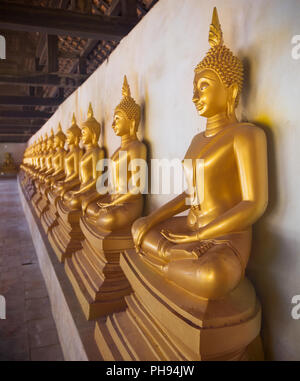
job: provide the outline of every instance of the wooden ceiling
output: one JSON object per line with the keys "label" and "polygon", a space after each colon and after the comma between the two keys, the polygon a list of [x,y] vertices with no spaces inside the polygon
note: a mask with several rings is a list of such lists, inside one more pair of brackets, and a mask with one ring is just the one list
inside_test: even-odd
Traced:
{"label": "wooden ceiling", "polygon": [[100,64],[107,59],[123,37],[130,31],[158,0],[24,0],[6,1],[0,0],[0,34],[6,38],[6,60],[0,60],[0,142],[26,142],[51,116],[63,100],[67,97],[91,75]]}

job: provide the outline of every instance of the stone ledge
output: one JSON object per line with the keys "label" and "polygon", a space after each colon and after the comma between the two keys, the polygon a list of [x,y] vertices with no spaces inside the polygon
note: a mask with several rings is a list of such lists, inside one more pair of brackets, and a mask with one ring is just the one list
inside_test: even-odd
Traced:
{"label": "stone ledge", "polygon": [[18,189],[25,216],[29,227],[39,263],[40,268],[45,281],[49,296],[53,315],[56,325],[60,342],[63,352],[65,361],[101,361],[102,359],[95,342],[94,336],[95,322],[90,322],[86,320],[82,312],[74,292],[65,272],[64,267],[58,260],[51,246],[38,218],[35,214],[33,207],[24,194],[18,177]]}

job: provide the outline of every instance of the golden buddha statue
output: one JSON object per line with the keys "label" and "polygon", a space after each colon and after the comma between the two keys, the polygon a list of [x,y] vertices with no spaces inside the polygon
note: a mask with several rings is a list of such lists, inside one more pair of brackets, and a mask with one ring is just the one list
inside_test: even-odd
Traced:
{"label": "golden buddha statue", "polygon": [[[65,136],[62,131],[61,127],[59,124],[57,133],[52,137],[51,142],[51,146],[49,150],[46,158],[47,168],[46,172],[39,174],[39,190],[41,197],[39,201],[36,205],[36,210],[40,218],[48,205],[47,194],[49,190],[51,185],[51,181],[54,175],[58,173],[61,175],[61,173],[64,169],[64,160],[65,152],[64,148],[65,142]],[[44,229],[45,227],[43,223]]]}
{"label": "golden buddha statue", "polygon": [[64,161],[66,153],[65,149],[64,148],[66,140],[66,136],[63,132],[61,126],[59,122],[58,130],[54,138],[54,146],[55,152],[53,156],[52,161],[53,173],[45,178],[45,184],[52,186],[52,184],[64,177]]}
{"label": "golden buddha statue", "polygon": [[77,209],[81,208],[81,204],[95,189],[97,180],[99,173],[96,168],[98,161],[104,159],[104,150],[98,146],[98,141],[99,139],[101,126],[96,120],[93,115],[93,110],[90,102],[88,113],[88,118],[82,125],[82,141],[85,148],[85,152],[80,161],[80,184],[76,188],[65,193],[63,198],[65,205],[71,209]]}
{"label": "golden buddha statue", "polygon": [[42,201],[43,197],[43,192],[42,194],[41,188],[44,182],[45,178],[53,172],[52,161],[53,156],[55,152],[54,147],[54,133],[52,128],[51,133],[46,142],[45,154],[43,156],[43,160],[44,164],[42,168],[37,172],[35,176],[35,180],[36,192],[32,199],[33,206],[38,216],[40,217],[41,211],[38,205]]}
{"label": "golden buddha statue", "polygon": [[34,204],[36,198],[41,197],[37,191],[36,180],[38,180],[38,174],[46,170],[46,160],[45,160],[47,153],[47,146],[48,136],[46,133],[44,140],[41,138],[33,143],[30,150],[30,165],[27,166],[26,171],[26,176],[24,181],[26,181],[27,185],[24,184],[24,186],[27,191],[27,195]]}
{"label": "golden buddha statue", "polygon": [[31,199],[34,194],[36,190],[34,180],[34,176],[36,172],[40,169],[39,164],[39,158],[41,150],[41,144],[40,140],[37,140],[25,151],[23,163],[20,167],[21,171],[20,172],[20,178],[21,184],[23,188],[28,199]]}
{"label": "golden buddha statue", "polygon": [[[65,268],[87,319],[93,319],[110,312],[120,310],[125,307],[124,296],[129,294],[131,289],[119,266],[120,251],[134,247],[130,231],[133,221],[142,214],[143,206],[143,196],[138,188],[138,181],[135,181],[135,162],[139,161],[146,163],[147,150],[145,144],[138,140],[137,131],[140,121],[140,107],[131,96],[129,85],[125,75],[122,91],[123,98],[115,110],[112,127],[116,135],[121,137],[121,145],[112,156],[109,168],[113,173],[111,174],[112,184],[100,193],[96,189],[82,204],[82,208],[85,213],[80,220],[80,226],[85,238],[82,244],[82,249],[74,253],[71,258],[66,259]],[[90,263],[96,263],[96,266],[90,266]]]}
{"label": "golden buddha statue", "polygon": [[66,152],[64,148],[66,139],[66,135],[62,131],[61,125],[59,122],[58,130],[54,138],[54,148],[55,152],[52,158],[52,170],[50,174],[44,178],[44,184],[41,185],[41,193],[43,194],[43,198],[40,202],[38,207],[41,213],[41,220],[43,228],[47,232],[52,220],[48,218],[49,216],[49,209],[50,205],[48,197],[49,192],[54,182],[58,181],[64,177],[65,173],[65,168],[64,163]]}
{"label": "golden buddha statue", "polygon": [[[113,173],[115,192],[112,194],[99,195],[97,191],[94,194],[98,201],[88,204],[83,204],[83,210],[86,211],[85,218],[102,229],[109,231],[118,230],[127,227],[141,215],[143,207],[143,197],[141,193],[133,189],[131,191],[119,193],[118,190],[128,189],[128,184],[131,180],[132,172],[128,169],[132,160],[141,159],[146,161],[147,150],[145,144],[139,141],[136,134],[140,121],[140,106],[136,104],[130,93],[130,89],[125,75],[122,92],[123,98],[119,105],[115,108],[114,118],[112,126],[117,136],[121,136],[121,145],[111,157],[112,164],[111,169],[115,171]],[[119,176],[119,172],[122,165],[121,160],[128,164],[127,173],[125,177]],[[122,155],[123,151],[127,155]]]}
{"label": "golden buddha statue", "polygon": [[46,170],[47,166],[46,165],[46,159],[48,152],[47,148],[48,146],[48,136],[46,133],[43,141],[42,139],[39,150],[39,154],[37,156],[37,165],[38,171],[42,172],[42,171]]}
{"label": "golden buddha statue", "polygon": [[5,155],[4,162],[0,170],[0,172],[6,175],[13,175],[17,173],[18,171],[18,169],[12,157],[12,154],[8,152],[6,152]]}
{"label": "golden buddha statue", "polygon": [[[137,248],[141,248],[146,260],[154,257],[160,260],[161,265],[157,267],[165,277],[187,290],[205,298],[213,299],[224,296],[236,287],[243,277],[250,253],[251,241],[251,226],[265,211],[268,198],[266,140],[263,130],[249,123],[238,123],[235,113],[242,87],[243,77],[243,67],[241,62],[223,43],[222,34],[215,10],[209,37],[211,48],[204,59],[195,68],[193,101],[199,115],[207,119],[206,130],[195,136],[186,154],[185,159],[204,159],[204,192],[201,204],[192,204],[191,209],[187,202],[189,196],[184,193],[148,216],[135,222],[132,231]],[[192,168],[184,167],[188,183],[193,182],[197,194],[197,180],[193,176],[196,169],[196,162]],[[173,220],[169,218],[188,209],[189,213],[187,217]]]}
{"label": "golden buddha statue", "polygon": [[37,147],[39,143],[39,142],[35,141],[32,145],[28,146],[25,150],[22,162],[20,166],[19,179],[22,186],[25,190],[29,185],[30,179],[30,175],[32,170],[35,166],[35,159]]}
{"label": "golden buddha statue", "polygon": [[97,179],[100,174],[96,168],[98,161],[104,159],[104,150],[99,147],[98,143],[101,127],[94,117],[91,102],[88,111],[88,117],[86,121],[82,123],[81,129],[82,133],[82,142],[85,149],[85,153],[81,158],[79,164],[79,182],[77,177],[71,178],[70,182],[65,187],[62,192],[63,196],[57,203],[57,211],[59,215],[56,226],[54,226],[49,235],[49,240],[60,261],[63,262],[66,257],[71,256],[73,252],[80,249],[83,236],[79,226],[79,220],[82,212],[81,208],[81,204],[93,193],[96,188],[96,183]]}
{"label": "golden buddha statue", "polygon": [[68,145],[68,151],[65,157],[65,177],[61,180],[53,183],[53,192],[58,195],[62,197],[64,196],[65,192],[71,189],[80,184],[79,171],[79,164],[83,154],[83,149],[79,147],[81,136],[81,130],[78,126],[76,121],[75,114],[73,114],[72,123],[70,127],[66,132],[66,141]]}
{"label": "golden buddha statue", "polygon": [[[243,80],[243,64],[224,44],[222,33],[216,9],[214,9],[209,36],[210,50],[195,69],[193,102],[199,115],[207,119],[206,129],[194,137],[183,161],[184,171],[190,189],[150,214],[135,221],[132,228],[136,251],[128,251],[121,259],[121,266],[135,293],[126,299],[128,315],[139,316],[134,323],[149,340],[142,338],[134,343],[126,336],[128,348],[132,345],[134,349],[117,359],[143,359],[145,351],[151,349],[151,359],[221,359],[245,359],[248,345],[259,338],[261,310],[253,287],[244,275],[251,249],[251,227],[265,211],[268,200],[267,151],[265,131],[250,123],[238,122],[235,111],[241,93]],[[108,319],[106,323],[97,323],[95,335],[104,359],[112,359],[113,347],[109,353],[102,341],[113,340],[112,319],[114,326],[132,324],[124,314],[119,313]],[[188,216],[173,217],[188,209]],[[138,355],[132,357],[133,352]]]}
{"label": "golden buddha statue", "polygon": [[47,233],[55,225],[57,225],[57,220],[59,216],[57,212],[57,203],[60,197],[62,197],[66,191],[73,188],[80,183],[79,174],[79,164],[84,151],[79,146],[81,135],[81,131],[76,122],[75,114],[73,114],[72,124],[66,132],[66,140],[68,145],[68,149],[64,159],[64,173],[58,176],[55,181],[52,182],[51,189],[47,194],[49,202],[49,209],[44,214]]}

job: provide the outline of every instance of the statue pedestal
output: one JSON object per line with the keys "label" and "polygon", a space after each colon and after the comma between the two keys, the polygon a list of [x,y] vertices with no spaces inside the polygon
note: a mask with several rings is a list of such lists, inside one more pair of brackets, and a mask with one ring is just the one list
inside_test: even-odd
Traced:
{"label": "statue pedestal", "polygon": [[50,189],[47,193],[47,195],[48,201],[47,206],[43,213],[41,217],[41,222],[45,232],[48,233],[53,227],[53,226],[57,224],[57,220],[59,216],[57,212],[57,203],[60,198],[60,197],[51,190]]}
{"label": "statue pedestal", "polygon": [[34,195],[35,195],[36,191],[35,183],[33,178],[27,173],[22,169],[21,168],[19,175],[20,180],[22,184],[23,188],[27,198],[30,200],[31,200]]}
{"label": "statue pedestal", "polygon": [[[36,211],[39,218],[42,219],[42,214],[44,213],[48,206],[48,201],[47,194],[49,190],[49,188],[44,184],[43,183],[40,187],[40,192],[41,196],[40,200],[36,203]],[[44,228],[45,230],[45,228],[44,224],[42,224]]]}
{"label": "statue pedestal", "polygon": [[38,205],[39,203],[42,199],[42,195],[40,190],[40,186],[41,184],[36,179],[35,183],[36,191],[31,200],[33,207],[37,215],[39,215]]}
{"label": "statue pedestal", "polygon": [[256,297],[255,290],[247,278],[242,281],[239,286],[223,299],[214,301],[201,299],[187,292],[168,281],[147,266],[134,250],[129,250],[121,257],[120,264],[134,292],[125,298],[127,306],[125,311],[109,315],[105,321],[99,319],[96,324],[95,337],[99,350],[105,360],[242,360],[247,359],[247,346],[255,340],[259,335],[261,323],[261,307]]}
{"label": "statue pedestal", "polygon": [[133,243],[130,230],[115,232],[114,233],[101,230],[100,228],[89,223],[82,217],[80,220],[80,226],[85,238],[82,244],[82,249],[73,254],[71,258],[67,258],[65,264],[65,269],[74,289],[83,311],[87,319],[91,320],[113,312],[124,310],[126,305],[124,297],[131,292],[131,288],[119,265],[120,257],[120,253],[125,250],[133,247]]}
{"label": "statue pedestal", "polygon": [[60,262],[64,262],[66,257],[71,257],[73,253],[81,249],[81,242],[84,238],[79,225],[79,221],[82,213],[81,209],[72,210],[65,206],[65,205],[61,199],[57,203],[57,212],[59,216],[57,223],[50,231],[48,235],[48,239]]}

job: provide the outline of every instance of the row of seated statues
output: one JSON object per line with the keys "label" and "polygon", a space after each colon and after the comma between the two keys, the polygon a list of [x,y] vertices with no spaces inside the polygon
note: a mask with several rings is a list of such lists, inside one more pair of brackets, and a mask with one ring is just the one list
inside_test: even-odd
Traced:
{"label": "row of seated statues", "polygon": [[14,175],[18,172],[18,168],[10,152],[6,152],[5,154],[4,161],[0,167],[0,175]]}
{"label": "row of seated statues", "polygon": [[[20,179],[23,190],[39,218],[57,258],[63,264],[86,319],[95,321],[95,338],[101,357],[106,360],[240,360],[261,355],[260,338],[261,308],[252,285],[245,275],[251,249],[251,227],[266,210],[268,195],[266,136],[262,129],[252,124],[238,122],[235,111],[242,91],[243,75],[243,63],[224,45],[222,31],[215,8],[209,34],[210,50],[195,69],[193,101],[199,115],[207,119],[206,130],[194,136],[183,161],[184,171],[189,189],[148,215],[143,217],[145,196],[138,190],[128,186],[134,175],[129,163],[134,159],[147,160],[147,147],[136,137],[141,117],[141,108],[132,97],[125,75],[122,91],[122,99],[114,112],[112,128],[121,139],[121,145],[110,158],[114,165],[109,167],[115,185],[113,191],[108,187],[106,192],[99,192],[97,184],[107,174],[99,164],[105,157],[105,150],[98,145],[101,129],[100,123],[94,118],[91,103],[85,120],[79,127],[74,116],[70,127],[64,132],[59,124],[57,132],[40,138],[27,148],[21,168]],[[128,165],[127,170],[120,175],[124,159]],[[200,176],[200,162],[205,175]],[[186,211],[185,215],[176,216]]]}

